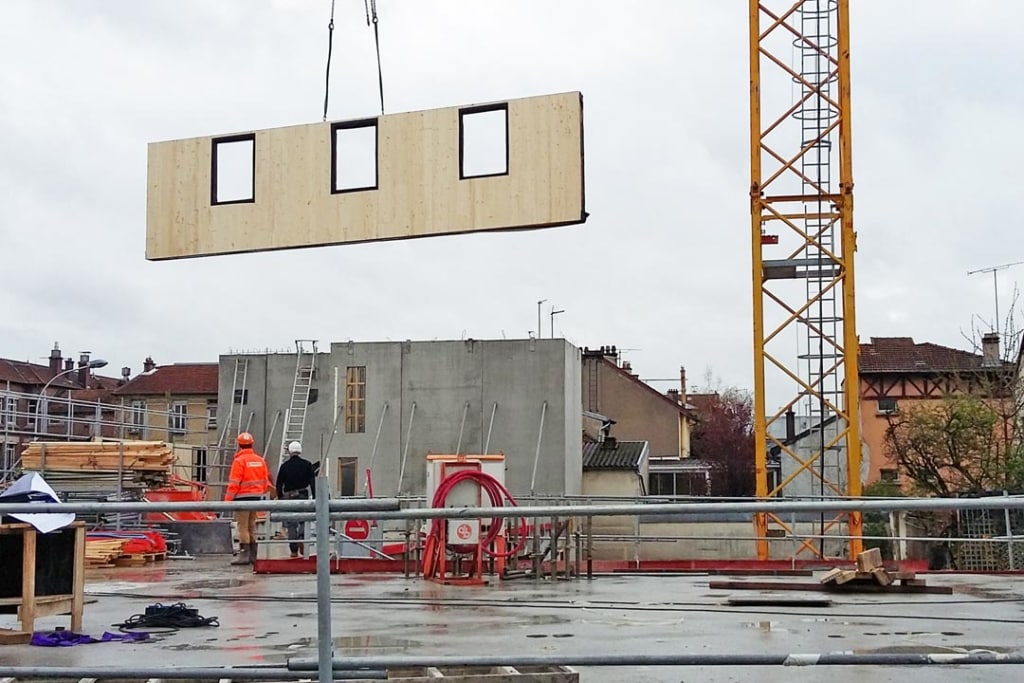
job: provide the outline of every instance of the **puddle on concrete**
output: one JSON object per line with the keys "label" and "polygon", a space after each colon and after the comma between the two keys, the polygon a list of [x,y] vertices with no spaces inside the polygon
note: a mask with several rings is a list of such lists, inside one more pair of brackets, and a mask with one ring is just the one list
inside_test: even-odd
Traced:
{"label": "puddle on concrete", "polygon": [[233,588],[241,586],[252,582],[244,580],[233,578],[227,579],[214,579],[194,581],[178,584],[176,588],[183,591],[212,590],[219,590],[227,588]]}
{"label": "puddle on concrete", "polygon": [[940,636],[947,636],[952,637],[965,635],[961,632],[945,631],[945,632],[905,631],[897,631],[895,632],[865,632],[864,635],[869,636],[926,636],[931,636],[935,637]]}
{"label": "puddle on concrete", "polygon": [[845,620],[840,617],[810,617],[800,619],[801,622],[808,623],[828,623],[832,625],[843,626],[882,626],[883,624],[879,622],[861,621],[855,621]]}
{"label": "puddle on concrete", "polygon": [[1014,652],[1013,648],[976,645],[936,646],[925,644],[913,645],[899,645],[876,648],[860,649],[852,650],[858,654],[930,654],[984,652],[1002,654]]}
{"label": "puddle on concrete", "polygon": [[[382,650],[394,650],[403,651],[421,646],[421,641],[382,635],[369,635],[365,636],[342,636],[333,639],[336,648],[349,654],[375,652]],[[272,649],[281,650],[294,650],[306,648],[315,648],[317,644],[316,638],[306,637],[296,639],[288,643],[266,646]]]}

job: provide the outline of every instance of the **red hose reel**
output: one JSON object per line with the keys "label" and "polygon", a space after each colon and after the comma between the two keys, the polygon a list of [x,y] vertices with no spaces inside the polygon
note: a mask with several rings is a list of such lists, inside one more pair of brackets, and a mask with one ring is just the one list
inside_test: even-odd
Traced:
{"label": "red hose reel", "polygon": [[[505,486],[494,477],[481,471],[467,469],[458,471],[446,477],[438,486],[430,506],[436,508],[446,507],[447,499],[456,486],[467,481],[473,481],[486,493],[492,507],[517,506],[517,502]],[[447,550],[459,554],[473,554],[479,548],[490,557],[499,558],[508,558],[517,555],[525,545],[527,534],[527,520],[521,517],[517,543],[513,548],[504,552],[494,550],[493,547],[501,535],[504,519],[497,517],[491,519],[487,533],[478,544],[469,545],[446,542]],[[426,540],[426,551],[424,557],[424,576],[431,576],[441,541],[446,520],[434,519],[431,524],[431,529]]]}

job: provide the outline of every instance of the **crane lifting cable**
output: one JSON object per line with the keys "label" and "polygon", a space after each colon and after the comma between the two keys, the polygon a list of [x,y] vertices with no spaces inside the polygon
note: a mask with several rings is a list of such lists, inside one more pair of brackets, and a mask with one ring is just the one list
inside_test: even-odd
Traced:
{"label": "crane lifting cable", "polygon": [[[381,114],[385,112],[382,67],[380,53],[379,28],[379,19],[376,6],[376,0],[364,0],[364,5],[366,16],[367,26],[372,26],[374,33],[377,67],[378,83]],[[336,0],[332,0],[328,28],[328,46],[325,75],[325,90],[323,110],[323,122],[327,120],[328,114],[330,81],[330,73],[333,48],[334,17]]]}
{"label": "crane lifting cable", "polygon": [[328,45],[325,80],[325,91],[323,111],[323,122],[327,120],[328,111],[330,80],[330,71],[333,43],[334,20],[335,0],[331,0],[331,6],[330,17],[328,25]]}
{"label": "crane lifting cable", "polygon": [[384,93],[382,71],[380,53],[379,30],[379,23],[376,6],[376,0],[364,0],[364,5],[366,12],[367,25],[373,27],[376,52],[379,91],[381,110],[382,116],[385,110],[384,103]]}

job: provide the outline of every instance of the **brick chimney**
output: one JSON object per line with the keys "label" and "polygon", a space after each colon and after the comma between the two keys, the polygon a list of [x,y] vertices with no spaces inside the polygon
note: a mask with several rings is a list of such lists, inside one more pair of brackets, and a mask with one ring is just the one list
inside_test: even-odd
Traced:
{"label": "brick chimney", "polygon": [[64,366],[63,370],[66,371],[72,370],[74,367],[74,361],[72,358],[64,359]]}
{"label": "brick chimney", "polygon": [[58,342],[55,342],[54,346],[50,353],[49,360],[49,368],[53,376],[61,372],[62,362],[62,354]]}
{"label": "brick chimney", "polygon": [[982,367],[998,367],[1000,364],[1000,334],[993,331],[982,336],[982,353],[983,357],[982,362]]}
{"label": "brick chimney", "polygon": [[91,373],[88,365],[90,361],[90,352],[81,352],[78,364],[78,383],[84,388],[88,388],[90,380]]}
{"label": "brick chimney", "polygon": [[686,404],[687,400],[687,392],[686,375],[686,371],[684,366],[680,366],[680,386],[679,399],[681,404]]}
{"label": "brick chimney", "polygon": [[147,356],[144,362],[143,367],[143,372],[150,372],[156,368],[156,364],[154,360],[153,360],[151,356]]}

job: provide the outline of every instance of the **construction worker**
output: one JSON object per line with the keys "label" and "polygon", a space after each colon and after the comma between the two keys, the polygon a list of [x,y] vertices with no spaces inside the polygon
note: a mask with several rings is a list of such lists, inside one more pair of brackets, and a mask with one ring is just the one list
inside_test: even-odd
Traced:
{"label": "construction worker", "polygon": [[[229,482],[225,495],[225,501],[261,500],[269,493],[274,494],[273,486],[266,461],[253,450],[254,439],[251,433],[243,432],[237,436],[238,450],[235,454],[230,471]],[[240,549],[238,557],[230,563],[233,565],[245,565],[254,563],[257,553],[257,542],[255,530],[257,511],[251,510],[235,511],[235,518],[237,523]]]}
{"label": "construction worker", "polygon": [[[302,457],[302,447],[298,441],[293,441],[288,444],[287,450],[290,457],[280,467],[276,482],[277,497],[284,500],[307,499],[315,496],[315,482],[316,472],[312,463],[308,460]],[[304,522],[286,522],[284,526],[287,532],[287,537],[289,541],[290,558],[297,558],[304,553],[304,544],[300,542],[304,537]]]}

